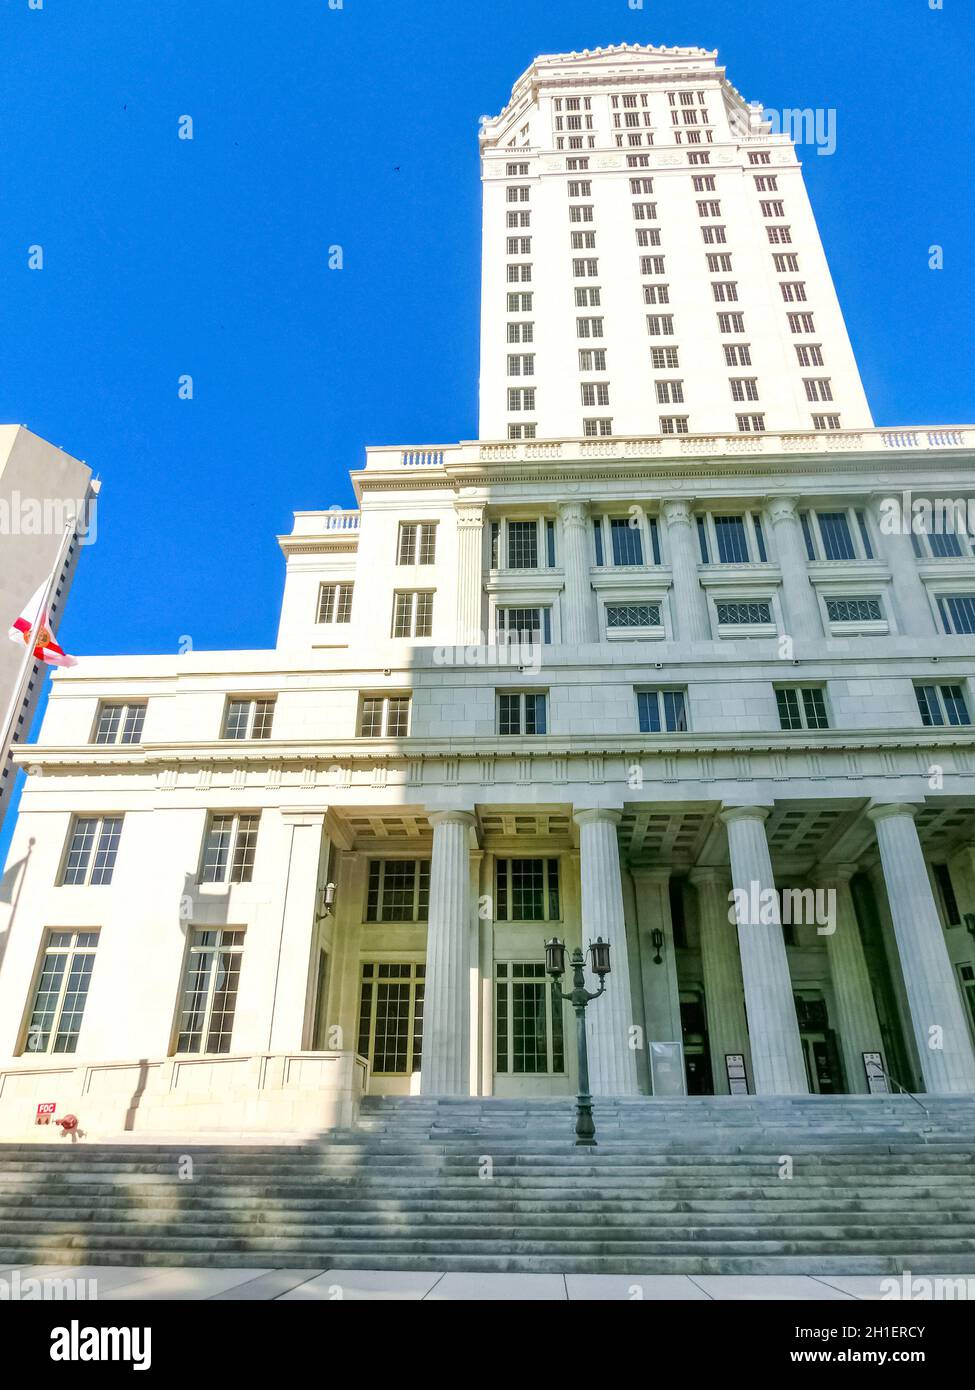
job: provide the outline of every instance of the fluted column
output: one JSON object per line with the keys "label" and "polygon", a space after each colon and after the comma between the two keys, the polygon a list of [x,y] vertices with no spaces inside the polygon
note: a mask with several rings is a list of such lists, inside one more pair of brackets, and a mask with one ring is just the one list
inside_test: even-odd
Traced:
{"label": "fluted column", "polygon": [[[594,1096],[638,1094],[635,1054],[630,1045],[633,1020],[617,829],[622,812],[602,808],[577,811],[573,816],[580,829],[580,855],[582,926],[581,930],[583,950],[598,937],[610,942],[612,969],[605,994],[586,1009],[591,1089]],[[588,987],[594,990],[599,986],[593,978]]]}
{"label": "fluted column", "polygon": [[562,563],[565,577],[564,600],[562,607],[562,642],[569,644],[580,644],[596,641],[594,606],[590,575],[590,542],[588,509],[583,502],[573,501],[560,504]]}
{"label": "fluted column", "polygon": [[816,876],[819,886],[835,894],[833,929],[825,937],[836,1012],[835,1023],[839,1035],[848,1089],[856,1094],[869,1092],[863,1061],[864,1052],[883,1052],[882,1037],[850,884],[857,866],[853,864],[827,864],[820,867]]}
{"label": "fluted column", "polygon": [[709,641],[712,637],[706,597],[698,578],[698,553],[694,519],[687,500],[670,500],[663,504],[662,513],[667,526],[668,550],[673,578],[673,599],[677,629],[676,638],[681,641]]}
{"label": "fluted column", "polygon": [[[887,509],[882,506],[886,496],[875,494],[869,499],[882,541],[884,557],[891,571],[891,584],[901,632],[910,635],[933,635],[937,630],[925,587],[918,571],[918,563],[909,534],[899,527],[891,531]],[[895,519],[899,524],[902,513],[899,505],[895,510]],[[905,524],[910,525],[910,515],[904,518]]]}
{"label": "fluted column", "polygon": [[975,1093],[975,1058],[959,990],[956,983],[914,819],[917,807],[901,804],[879,804],[871,807],[867,814],[874,821],[894,932],[926,1091],[933,1093]]}
{"label": "fluted column", "polygon": [[[779,910],[764,823],[770,809],[758,805],[723,808],[720,816],[727,826],[734,888],[747,905],[737,913],[739,948],[756,1094],[803,1094],[809,1091]],[[750,905],[762,902],[764,910],[755,913]],[[762,897],[772,889],[767,905]]]}
{"label": "fluted column", "polygon": [[440,811],[428,815],[434,832],[430,879],[421,1073],[421,1093],[428,1095],[460,1095],[469,1094],[470,899],[469,839],[475,816],[465,811]]}
{"label": "fluted column", "polygon": [[797,640],[822,639],[824,635],[817,599],[809,579],[807,567],[808,561],[796,500],[792,498],[775,498],[769,503],[768,512],[775,531],[776,551],[782,578],[788,633]]}
{"label": "fluted column", "polygon": [[696,890],[706,1013],[715,1094],[729,1094],[726,1060],[727,1054],[740,1054],[749,1059],[749,1043],[737,933],[734,925],[729,919],[728,875],[720,868],[702,867],[692,870],[690,879]]}
{"label": "fluted column", "polygon": [[470,503],[456,505],[457,523],[457,640],[460,645],[478,645],[486,641],[482,623],[483,549],[483,505]]}

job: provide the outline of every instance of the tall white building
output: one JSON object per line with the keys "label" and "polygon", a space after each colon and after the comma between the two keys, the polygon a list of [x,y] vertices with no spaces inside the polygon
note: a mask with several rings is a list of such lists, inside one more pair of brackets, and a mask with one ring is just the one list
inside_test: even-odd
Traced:
{"label": "tall white building", "polygon": [[[734,137],[726,115],[738,99],[704,52],[625,48],[539,60],[517,87],[509,111],[485,128],[484,438],[469,443],[373,448],[353,478],[357,507],[300,514],[281,544],[287,563],[279,636],[274,650],[90,659],[55,681],[10,855],[0,916],[0,1132],[29,1133],[38,1102],[76,1110],[87,1130],[314,1129],[351,1118],[361,1094],[570,1095],[577,1081],[570,1017],[544,975],[543,940],[610,940],[614,962],[606,993],[588,1011],[595,1094],[864,1092],[891,1084],[944,1093],[975,1092],[975,553],[967,517],[975,428],[948,424],[872,428],[791,148],[759,131]],[[535,437],[509,437],[508,323],[532,321],[535,335]],[[575,286],[591,279],[604,290],[606,376],[579,369]],[[678,365],[656,370],[641,286],[671,284]],[[572,276],[572,206],[593,207],[598,276]],[[756,379],[765,430],[739,428],[730,380]],[[723,333],[711,283],[738,281],[745,333]],[[532,309],[507,313],[507,265],[533,266]],[[531,212],[532,254],[507,255],[507,212]],[[779,271],[767,225],[791,226],[800,269]],[[584,410],[578,391],[586,379],[609,381],[611,406]],[[832,382],[824,428],[804,390],[806,376]],[[783,213],[765,217],[755,177],[779,178]],[[682,380],[686,401],[657,406],[656,382]],[[804,281],[807,308],[793,310],[778,286]],[[753,358],[732,372],[723,347],[746,343]],[[807,372],[795,349],[817,343],[824,364]],[[813,313],[816,333],[792,334],[790,313]],[[662,230],[657,251],[635,244],[640,225]],[[586,436],[588,417],[613,418],[612,435]],[[726,225],[728,241],[709,246],[699,226]],[[663,255],[664,272],[643,274],[637,255]],[[732,255],[732,270],[711,272],[707,255]],[[658,218],[634,218],[631,205],[657,202]],[[913,529],[911,499],[933,504]],[[722,210],[699,219],[698,197]]]}
{"label": "tall white building", "polygon": [[728,81],[714,51],[626,46],[538,58],[518,81],[502,114],[481,124],[483,223],[480,437],[487,440],[696,433],[860,429],[873,424],[794,147],[787,135],[775,135]]}
{"label": "tall white building", "polygon": [[[19,425],[0,426],[0,636],[19,617],[33,594],[51,576],[50,617],[56,625],[61,621],[81,550],[86,542],[95,539],[96,529],[92,505],[97,486],[91,483],[91,468]],[[27,740],[44,678],[44,671],[34,664],[24,680],[24,651],[5,641],[0,642],[0,826],[9,806],[15,770],[6,746],[5,718],[11,722],[10,748]]]}

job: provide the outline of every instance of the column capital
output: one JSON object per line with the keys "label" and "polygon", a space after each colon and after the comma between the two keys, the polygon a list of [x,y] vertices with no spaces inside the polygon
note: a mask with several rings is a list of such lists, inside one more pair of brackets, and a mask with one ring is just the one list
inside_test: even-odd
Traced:
{"label": "column capital", "polygon": [[919,805],[902,802],[896,803],[872,803],[867,810],[867,817],[874,822],[897,817],[909,817],[912,821],[920,808]]}
{"label": "column capital", "polygon": [[479,529],[483,524],[485,505],[481,503],[465,501],[456,501],[454,504],[459,528]]}
{"label": "column capital", "polygon": [[841,862],[839,863],[821,863],[816,866],[814,872],[814,877],[819,885],[824,886],[831,884],[848,884],[852,878],[859,870],[859,865],[854,862]]}
{"label": "column capital", "polygon": [[720,866],[696,866],[690,871],[689,880],[693,886],[706,885],[726,886],[730,879],[730,869]]}
{"label": "column capital", "polygon": [[720,818],[726,825],[736,821],[749,820],[762,822],[766,821],[772,809],[770,805],[749,804],[747,805],[723,805],[719,813]]}
{"label": "column capital", "polygon": [[768,513],[774,525],[782,521],[795,520],[799,503],[797,498],[790,496],[785,497],[777,497],[769,499],[767,506]]}
{"label": "column capital", "polygon": [[677,498],[663,501],[661,505],[661,513],[668,526],[683,525],[690,526],[692,518],[692,498]]}
{"label": "column capital", "polygon": [[558,506],[559,516],[564,526],[584,526],[588,523],[589,517],[588,504],[580,500],[574,499],[560,502]]}
{"label": "column capital", "polygon": [[323,830],[329,808],[318,808],[314,809],[282,807],[279,813],[284,824],[295,827],[311,827]]}
{"label": "column capital", "polygon": [[630,865],[629,870],[635,881],[640,881],[651,883],[668,884],[672,876],[672,868],[668,866],[650,866]]}
{"label": "column capital", "polygon": [[469,828],[473,828],[476,824],[475,814],[470,810],[447,809],[445,810],[431,811],[427,813],[427,818],[432,827],[436,828],[441,825],[457,825]]}
{"label": "column capital", "polygon": [[578,826],[597,823],[606,823],[616,826],[620,823],[622,816],[622,810],[606,807],[586,808],[573,811],[573,819]]}

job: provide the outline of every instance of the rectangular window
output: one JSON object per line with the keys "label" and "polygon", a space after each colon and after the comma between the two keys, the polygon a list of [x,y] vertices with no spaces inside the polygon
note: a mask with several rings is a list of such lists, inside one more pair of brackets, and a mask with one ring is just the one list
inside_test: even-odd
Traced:
{"label": "rectangular window", "polygon": [[631,525],[630,519],[612,518],[610,522],[613,562],[614,566],[642,566],[644,562],[642,536],[639,527]]}
{"label": "rectangular window", "polygon": [[507,329],[507,340],[511,344],[534,342],[534,323],[529,321],[519,322],[508,322]]}
{"label": "rectangular window", "polygon": [[638,247],[642,248],[651,247],[659,247],[661,244],[661,233],[659,228],[636,228],[636,238]]}
{"label": "rectangular window", "polygon": [[752,366],[750,344],[723,344],[726,365],[731,367],[738,366]]}
{"label": "rectangular window", "polygon": [[577,318],[577,336],[582,339],[595,338],[601,338],[604,336],[603,329],[603,318]]}
{"label": "rectangular window", "polygon": [[689,433],[689,417],[683,416],[660,417],[660,430],[662,435],[683,435]]}
{"label": "rectangular window", "polygon": [[935,685],[919,684],[914,687],[923,726],[969,726],[971,721],[962,686],[958,684],[943,684]]}
{"label": "rectangular window", "polygon": [[684,403],[683,381],[679,380],[667,381],[661,381],[655,382],[656,396],[658,404],[680,404]]}
{"label": "rectangular window", "polygon": [[499,692],[497,698],[497,727],[499,735],[541,735],[547,733],[547,705],[546,694],[541,692]]}
{"label": "rectangular window", "polygon": [[415,638],[431,636],[434,593],[430,591],[403,591],[394,593],[391,637],[396,638]]}
{"label": "rectangular window", "polygon": [[799,272],[799,262],[798,255],[794,253],[777,253],[773,255],[774,267],[777,273]]}
{"label": "rectangular window", "polygon": [[251,699],[229,699],[227,704],[222,738],[230,740],[263,740],[271,738],[276,699],[270,697]]}
{"label": "rectangular window", "polygon": [[757,379],[752,378],[746,379],[732,378],[729,382],[732,398],[735,402],[754,401],[759,400],[759,395]]}
{"label": "rectangular window", "polygon": [[613,423],[611,418],[585,418],[583,422],[583,434],[585,438],[606,437],[613,435]]}
{"label": "rectangular window", "polygon": [[496,862],[496,920],[501,921],[523,922],[534,921],[557,921],[561,919],[559,882],[559,862],[557,858],[499,858]]}
{"label": "rectangular window", "polygon": [[563,1005],[559,984],[548,979],[544,963],[522,962],[497,962],[495,988],[495,1068],[497,1073],[526,1075],[561,1074],[566,1071],[564,1042]]}
{"label": "rectangular window", "polygon": [[496,613],[496,629],[499,644],[514,643],[532,645],[542,643],[547,645],[552,642],[551,627],[551,608],[497,608]]}
{"label": "rectangular window", "polygon": [[408,1076],[419,1072],[422,1058],[422,1036],[425,978],[425,965],[407,962],[368,962],[363,964],[360,982],[359,1018],[357,1051],[369,1060],[371,1073],[378,1076]]}
{"label": "rectangular window", "polygon": [[381,737],[385,738],[404,737],[409,733],[410,695],[388,696],[375,695],[361,697],[358,727],[358,734],[362,737]]}
{"label": "rectangular window", "polygon": [[643,275],[661,275],[665,273],[665,256],[646,256],[640,258],[640,273]]}
{"label": "rectangular window", "polygon": [[340,623],[345,624],[351,621],[353,590],[353,584],[324,583],[320,585],[317,619],[318,624]]}
{"label": "rectangular window", "polygon": [[507,373],[509,377],[534,376],[535,354],[508,354],[507,361]]}
{"label": "rectangular window", "polygon": [[579,351],[579,366],[581,371],[588,372],[592,371],[603,372],[607,371],[607,356],[605,349],[584,349]]}
{"label": "rectangular window", "polygon": [[811,333],[815,332],[814,319],[812,314],[804,313],[800,314],[791,312],[788,316],[790,331],[795,334]]}
{"label": "rectangular window", "polygon": [[652,336],[674,336],[674,317],[670,315],[649,315],[647,321],[648,333]]}
{"label": "rectangular window", "polygon": [[509,411],[534,411],[536,407],[536,388],[509,388],[507,394]]}
{"label": "rectangular window", "polygon": [[759,414],[744,415],[740,414],[736,417],[738,432],[764,432],[766,428],[764,415]]}
{"label": "rectangular window", "polygon": [[826,599],[827,616],[830,622],[839,624],[848,623],[875,623],[884,621],[881,600],[876,597]]}
{"label": "rectangular window", "polygon": [[379,923],[414,922],[426,922],[428,918],[430,875],[430,860],[370,860],[369,866],[365,921]]}
{"label": "rectangular window", "polygon": [[717,621],[720,626],[771,626],[773,622],[771,604],[767,602],[720,602],[716,604]]}
{"label": "rectangular window", "polygon": [[608,630],[624,630],[629,628],[648,629],[662,627],[661,608],[660,603],[645,603],[643,604],[618,604],[606,606],[606,625]]}
{"label": "rectangular window", "polygon": [[194,929],[191,934],[181,993],[175,1052],[179,1054],[226,1054],[230,1051],[245,933],[243,929]]}
{"label": "rectangular window", "polygon": [[436,523],[417,523],[400,523],[397,556],[397,565],[426,565],[435,563],[436,545]]}
{"label": "rectangular window", "polygon": [[107,885],[111,883],[115,866],[123,820],[123,816],[89,817],[74,817],[70,831],[61,879],[61,885]]}
{"label": "rectangular window", "polygon": [[532,292],[516,292],[507,294],[507,304],[508,312],[531,312],[533,307],[533,296]]}
{"label": "rectangular window", "polygon": [[714,516],[714,523],[717,541],[719,559],[720,563],[747,563],[749,559],[745,522],[743,516]]}
{"label": "rectangular window", "polygon": [[760,205],[762,216],[766,218],[779,217],[784,216],[784,202],[780,200],[774,200],[768,201],[762,200]]}
{"label": "rectangular window", "polygon": [[25,1033],[23,1051],[30,1054],[47,1053],[66,1054],[76,1052],[98,941],[98,931],[52,930],[47,935]]}
{"label": "rectangular window", "polygon": [[721,216],[720,206],[720,202],[715,200],[702,200],[697,202],[697,208],[700,218]]}
{"label": "rectangular window", "polygon": [[651,363],[653,368],[657,370],[668,369],[675,369],[679,367],[679,349],[675,347],[651,347]]}
{"label": "rectangular window", "polygon": [[539,567],[538,548],[538,523],[534,520],[528,521],[508,521],[507,526],[507,567],[511,569],[535,569]]}
{"label": "rectangular window", "polygon": [[233,813],[215,813],[210,816],[204,839],[199,878],[201,883],[243,883],[252,881],[260,813],[237,814]]}
{"label": "rectangular window", "polygon": [[807,399],[812,402],[823,401],[833,401],[833,395],[830,379],[804,379],[804,387]]}
{"label": "rectangular window", "polygon": [[726,244],[727,240],[726,228],[722,225],[706,225],[701,227],[704,243],[709,245],[718,244]]}
{"label": "rectangular window", "polygon": [[795,346],[798,361],[801,366],[824,366],[824,359],[821,344],[801,344]]}
{"label": "rectangular window", "polygon": [[738,289],[737,282],[712,282],[712,288],[713,296],[716,302],[738,302]]}
{"label": "rectangular window", "polygon": [[103,703],[99,707],[93,739],[94,744],[105,745],[123,745],[140,744],[146,712],[146,703]]}
{"label": "rectangular window", "polygon": [[745,330],[744,319],[744,315],[740,313],[719,313],[718,318],[719,330],[722,334],[743,333]]}
{"label": "rectangular window", "polygon": [[639,726],[641,733],[686,732],[688,727],[685,694],[682,690],[672,689],[654,689],[637,691]]}
{"label": "rectangular window", "polygon": [[953,635],[975,635],[975,594],[938,595],[937,602],[945,633]]}
{"label": "rectangular window", "polygon": [[580,385],[582,406],[589,408],[596,406],[606,406],[610,405],[609,392],[609,384],[604,382],[587,382]]}
{"label": "rectangular window", "polygon": [[652,284],[643,286],[644,301],[647,304],[670,304],[669,289],[669,285],[660,283],[662,284]]}
{"label": "rectangular window", "polygon": [[829,727],[824,690],[819,687],[783,686],[775,689],[780,725],[783,730],[816,729],[825,729]]}
{"label": "rectangular window", "polygon": [[792,240],[791,227],[787,225],[770,225],[765,229],[767,230],[769,242],[774,245],[781,244],[791,244]]}

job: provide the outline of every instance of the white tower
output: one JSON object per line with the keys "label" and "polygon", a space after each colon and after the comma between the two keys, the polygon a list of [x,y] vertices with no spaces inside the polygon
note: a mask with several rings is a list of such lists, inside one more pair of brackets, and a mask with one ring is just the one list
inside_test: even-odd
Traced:
{"label": "white tower", "polygon": [[483,241],[480,436],[481,440],[870,428],[872,421],[791,137],[772,132],[727,80],[712,51],[623,45],[590,51],[539,57],[515,84],[509,104],[497,118],[482,121]]}

